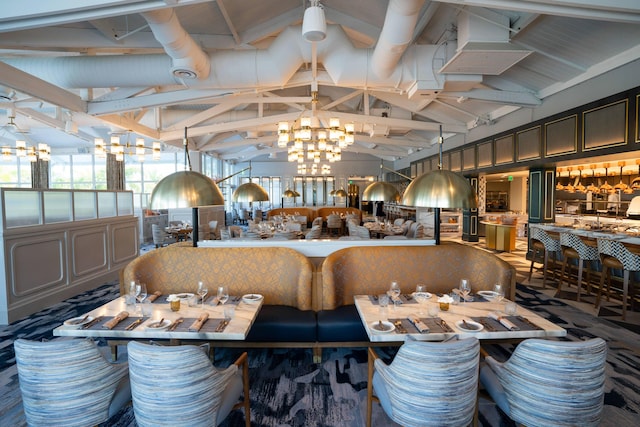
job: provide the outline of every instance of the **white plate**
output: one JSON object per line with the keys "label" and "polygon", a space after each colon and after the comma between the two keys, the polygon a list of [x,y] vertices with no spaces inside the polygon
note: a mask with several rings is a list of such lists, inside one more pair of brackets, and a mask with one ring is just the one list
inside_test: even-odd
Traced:
{"label": "white plate", "polygon": [[467,320],[465,325],[462,320],[458,320],[455,324],[457,328],[463,331],[468,332],[478,332],[484,329],[483,325],[477,322],[471,320]]}
{"label": "white plate", "polygon": [[263,296],[259,294],[247,294],[242,297],[242,301],[248,304],[255,304],[259,302],[263,299]]}
{"label": "white plate", "polygon": [[175,295],[177,296],[176,297],[182,301],[186,301],[195,295],[192,293],[179,293]]}
{"label": "white plate", "polygon": [[[428,292],[424,292],[424,293],[426,297],[426,299],[428,299],[432,298],[432,294]],[[415,296],[416,292],[414,292],[411,294],[414,299],[415,299]]]}
{"label": "white plate", "polygon": [[485,290],[486,291],[478,291],[477,294],[487,299],[493,299],[497,297],[498,296],[497,292],[493,291],[489,291]]}
{"label": "white plate", "polygon": [[389,333],[395,330],[395,328],[394,324],[388,321],[380,321],[382,322],[377,321],[370,324],[370,328],[375,332],[378,333]]}
{"label": "white plate", "polygon": [[77,327],[81,326],[90,322],[95,318],[91,316],[86,317],[86,320],[84,316],[79,316],[81,317],[77,317],[69,319],[65,321],[64,320],[64,325],[69,326],[77,326]]}
{"label": "white plate", "polygon": [[167,328],[172,322],[170,320],[164,319],[161,324],[157,319],[156,321],[152,321],[147,327],[147,329],[152,330],[159,330]]}

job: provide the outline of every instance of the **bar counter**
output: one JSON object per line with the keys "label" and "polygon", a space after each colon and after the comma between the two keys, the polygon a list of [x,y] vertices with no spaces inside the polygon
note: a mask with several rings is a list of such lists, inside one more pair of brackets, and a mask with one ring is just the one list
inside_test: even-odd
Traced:
{"label": "bar counter", "polygon": [[[614,240],[617,240],[625,244],[640,247],[640,233],[632,232],[626,233],[623,231],[612,231],[600,229],[593,229],[583,225],[574,226],[567,224],[543,224],[535,223],[528,226],[531,228],[539,228],[545,231],[558,233],[561,232],[569,232],[584,237],[592,239],[602,238]],[[640,227],[636,228],[640,231]]]}

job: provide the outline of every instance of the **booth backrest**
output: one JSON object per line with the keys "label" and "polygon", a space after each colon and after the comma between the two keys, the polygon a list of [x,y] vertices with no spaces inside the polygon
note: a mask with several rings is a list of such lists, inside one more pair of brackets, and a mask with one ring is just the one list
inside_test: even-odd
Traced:
{"label": "booth backrest", "polygon": [[362,224],[362,212],[360,209],[349,207],[322,207],[317,210],[317,216],[322,217],[325,221],[330,214],[335,213],[344,216],[348,214],[353,214],[357,216],[358,225]]}
{"label": "booth backrest", "polygon": [[448,293],[459,284],[460,279],[465,278],[470,280],[473,293],[482,290],[492,290],[495,283],[500,283],[506,286],[505,295],[514,301],[516,273],[511,265],[493,254],[462,244],[446,242],[440,245],[432,246],[352,247],[339,250],[327,256],[322,265],[322,298],[320,309],[328,310],[354,303],[354,295],[379,294],[386,292],[393,280],[399,283],[403,293],[414,292],[416,284],[423,283],[427,285],[427,290],[432,293]]}
{"label": "booth backrest", "polygon": [[125,267],[120,285],[120,293],[125,294],[126,284],[136,280],[146,283],[149,294],[159,290],[164,294],[196,291],[198,281],[208,282],[210,291],[214,293],[213,286],[228,285],[231,294],[239,296],[250,293],[258,293],[264,295],[264,304],[277,305],[285,305],[304,310],[312,310],[312,288],[313,266],[307,257],[292,249],[275,247],[251,248],[215,248],[172,245],[168,247],[151,251],[135,259]]}
{"label": "booth backrest", "polygon": [[278,208],[269,210],[267,214],[268,219],[271,219],[273,216],[287,214],[285,215],[307,216],[307,222],[311,223],[316,216],[316,210],[302,207],[291,207],[289,208]]}

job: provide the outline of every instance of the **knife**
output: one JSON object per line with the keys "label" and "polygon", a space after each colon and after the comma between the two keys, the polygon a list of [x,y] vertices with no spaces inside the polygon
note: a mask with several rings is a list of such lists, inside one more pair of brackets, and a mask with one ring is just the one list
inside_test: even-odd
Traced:
{"label": "knife", "polygon": [[220,332],[224,331],[229,322],[227,320],[223,320],[217,327],[215,330],[215,332]]}
{"label": "knife", "polygon": [[481,319],[478,319],[478,322],[482,324],[488,331],[495,331],[495,329],[490,323],[485,320]]}
{"label": "knife", "polygon": [[445,332],[453,332],[453,329],[442,319],[440,319],[440,322],[439,322],[442,328]]}
{"label": "knife", "polygon": [[168,331],[174,331],[178,325],[182,323],[185,320],[181,317],[180,317],[173,322],[168,329]]}
{"label": "knife", "polygon": [[138,325],[144,321],[144,318],[142,317],[140,318],[139,318],[126,327],[125,330],[128,331],[135,329]]}
{"label": "knife", "polygon": [[83,329],[88,329],[90,328],[99,322],[103,319],[103,316],[99,316],[82,326]]}

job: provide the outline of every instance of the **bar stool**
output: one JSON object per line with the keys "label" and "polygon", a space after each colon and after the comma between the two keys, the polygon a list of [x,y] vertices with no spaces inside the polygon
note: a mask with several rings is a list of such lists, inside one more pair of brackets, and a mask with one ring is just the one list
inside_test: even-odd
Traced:
{"label": "bar stool", "polygon": [[549,255],[551,255],[553,262],[553,277],[555,280],[555,274],[556,266],[558,259],[556,255],[562,251],[559,239],[554,238],[543,229],[536,227],[530,227],[531,243],[533,251],[533,255],[530,267],[528,281],[531,281],[533,267],[537,255],[542,254],[543,262],[543,288],[546,288],[547,271],[549,264]]}
{"label": "bar stool", "polygon": [[[619,269],[623,271],[623,281],[622,320],[625,320],[626,314],[630,273],[640,271],[640,255],[632,252],[621,242],[604,238],[597,238],[598,250],[601,256],[602,270],[597,298],[595,303],[595,307],[599,307],[605,277],[605,273],[608,275],[607,300],[609,300],[609,296],[611,277],[611,269]],[[631,281],[631,286],[633,290],[633,281]],[[631,292],[632,298],[635,293]]]}
{"label": "bar stool", "polygon": [[[600,261],[598,248],[595,246],[587,245],[578,235],[567,232],[560,232],[560,243],[562,248],[563,262],[561,270],[560,280],[558,286],[558,292],[560,292],[564,276],[565,267],[570,259],[575,259],[578,264],[578,270],[576,283],[577,285],[577,301],[580,301],[580,297],[582,284],[582,276],[584,264],[587,261],[587,293],[591,293],[590,275],[591,277],[591,261]],[[567,283],[569,283],[569,279],[570,271],[567,276]]]}

